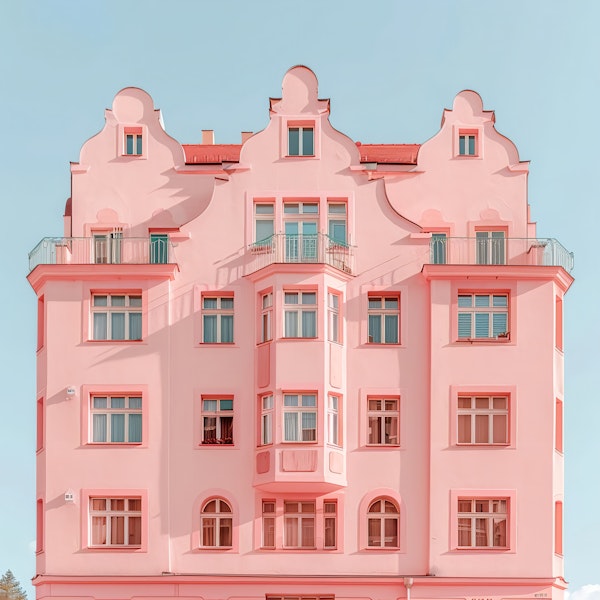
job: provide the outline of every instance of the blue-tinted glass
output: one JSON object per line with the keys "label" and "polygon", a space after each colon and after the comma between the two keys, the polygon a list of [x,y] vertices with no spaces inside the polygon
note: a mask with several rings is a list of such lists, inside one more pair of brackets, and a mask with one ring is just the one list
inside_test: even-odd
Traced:
{"label": "blue-tinted glass", "polygon": [[489,313],[475,313],[475,338],[489,338],[489,327],[490,317]]}
{"label": "blue-tinted glass", "polygon": [[478,307],[489,307],[490,303],[490,296],[486,294],[484,295],[475,295],[475,306]]}
{"label": "blue-tinted glass", "polygon": [[337,221],[329,220],[329,237],[337,243],[346,244],[346,221]]}
{"label": "blue-tinted glass", "polygon": [[111,442],[125,442],[125,414],[111,414]]}
{"label": "blue-tinted glass", "polygon": [[142,340],[142,317],[141,313],[129,313],[129,340]]}
{"label": "blue-tinted glass", "polygon": [[307,407],[315,407],[316,405],[316,396],[312,394],[308,395],[303,395],[302,398],[302,406]]}
{"label": "blue-tinted glass", "polygon": [[234,323],[233,319],[233,315],[221,315],[221,343],[233,343],[233,325]]}
{"label": "blue-tinted glass", "polygon": [[142,440],[142,414],[130,414],[129,417],[129,428],[128,435],[129,433],[128,441],[132,443],[140,443]]}
{"label": "blue-tinted glass", "polygon": [[398,343],[398,315],[385,315],[385,343],[395,344]]}
{"label": "blue-tinted glass", "polygon": [[302,133],[302,154],[305,156],[312,156],[314,153],[314,133],[312,128],[303,128]]}
{"label": "blue-tinted glass", "polygon": [[127,135],[126,136],[126,154],[129,155],[133,155],[133,135],[129,134]]}
{"label": "blue-tinted glass", "polygon": [[284,406],[298,406],[298,396],[296,395],[285,395],[284,398]]}
{"label": "blue-tinted glass", "polygon": [[204,315],[203,322],[203,343],[217,343],[217,315]]}
{"label": "blue-tinted glass", "polygon": [[93,414],[93,442],[105,442],[107,441],[106,437],[107,431],[106,432],[107,414]]}
{"label": "blue-tinted glass", "polygon": [[125,408],[125,398],[123,397],[111,397],[111,408],[117,409],[121,409]]}
{"label": "blue-tinted glass", "polygon": [[221,411],[226,410],[233,410],[233,400],[231,399],[222,399],[224,400],[220,400],[220,409]]}
{"label": "blue-tinted glass", "polygon": [[471,307],[472,305],[472,296],[470,295],[459,295],[458,298],[458,307]]}
{"label": "blue-tinted glass", "polygon": [[111,339],[116,340],[125,340],[125,313],[111,313]]}
{"label": "blue-tinted glass", "polygon": [[203,301],[203,308],[206,309],[216,309],[217,307],[217,298],[204,298]]}
{"label": "blue-tinted glass", "polygon": [[142,407],[142,398],[140,397],[130,397],[129,400],[129,408],[134,409],[141,409]]}
{"label": "blue-tinted glass", "polygon": [[465,136],[461,135],[460,137],[459,135],[459,153],[460,155],[464,155],[466,154],[465,141]]}
{"label": "blue-tinted glass", "polygon": [[151,245],[150,261],[153,264],[166,264],[168,261],[167,248],[168,250],[168,236],[165,234],[152,234],[150,237],[150,241]]}
{"label": "blue-tinted glass", "polygon": [[469,149],[468,154],[471,155],[475,155],[475,136],[471,135],[472,136],[468,136],[468,145],[469,143],[468,151]]}
{"label": "blue-tinted glass", "polygon": [[458,338],[471,338],[471,331],[472,315],[469,313],[458,313]]}
{"label": "blue-tinted glass", "polygon": [[93,326],[93,340],[107,340],[107,313],[94,313]]}
{"label": "blue-tinted glass", "polygon": [[374,343],[381,343],[381,315],[369,315],[368,323],[369,325],[369,342]]}
{"label": "blue-tinted glass", "polygon": [[223,297],[225,298],[221,298],[221,308],[225,310],[232,310],[234,306],[234,298],[230,297]]}
{"label": "blue-tinted glass", "polygon": [[494,295],[493,298],[493,306],[496,307],[507,307],[507,296],[505,295]]}
{"label": "blue-tinted glass", "polygon": [[495,337],[503,333],[507,333],[508,328],[507,325],[507,314],[503,313],[494,313],[492,318],[493,330],[493,336]]}
{"label": "blue-tinted glass", "polygon": [[142,135],[137,135],[136,138],[136,154],[138,155],[142,155]]}
{"label": "blue-tinted glass", "polygon": [[431,242],[432,256],[432,264],[446,264],[446,234],[437,234],[433,233]]}
{"label": "blue-tinted glass", "polygon": [[299,128],[289,128],[288,133],[288,155],[293,156],[298,156],[300,153],[300,145]]}

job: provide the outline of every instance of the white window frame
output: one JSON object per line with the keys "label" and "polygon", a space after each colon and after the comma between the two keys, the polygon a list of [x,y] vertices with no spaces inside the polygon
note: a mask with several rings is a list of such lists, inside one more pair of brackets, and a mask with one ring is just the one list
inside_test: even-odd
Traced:
{"label": "white window frame", "polygon": [[[95,496],[90,496],[88,509],[89,515],[89,547],[134,548],[139,548],[142,544],[142,498],[138,496],[112,497]],[[114,543],[110,542],[113,533],[114,519],[123,519],[123,543]],[[94,541],[94,519],[103,519],[105,532],[104,537],[105,543]],[[139,541],[135,540],[133,543],[129,543],[130,537],[136,534],[130,532],[133,519],[138,519]],[[94,503],[98,501],[105,502],[105,509],[94,508]],[[139,503],[139,509],[130,509],[129,506],[130,501]],[[123,502],[123,510],[112,505],[117,502]]]}
{"label": "white window frame", "polygon": [[470,157],[478,156],[478,133],[470,131],[461,132],[459,132],[458,144],[459,142],[458,153],[459,156],[472,156]]}
{"label": "white window frame", "polygon": [[[204,503],[201,510],[200,529],[200,542],[201,548],[233,548],[233,511],[229,502],[221,498],[211,498]],[[213,529],[215,544],[205,544],[205,529]],[[231,543],[228,544],[221,540],[224,523],[226,526],[228,521],[230,539]],[[208,506],[215,501],[215,511],[208,511]],[[223,510],[223,505],[227,507],[228,510]]]}
{"label": "white window frame", "polygon": [[[290,338],[294,339],[303,338],[313,339],[318,337],[318,295],[317,290],[284,290],[284,338]],[[311,331],[304,329],[304,314],[314,314],[314,335],[308,335]],[[288,302],[294,295],[297,299],[297,303],[292,303]],[[292,327],[296,329],[297,335],[290,335],[294,331],[289,331]],[[314,295],[314,302],[310,301]]]}
{"label": "white window frame", "polygon": [[[222,444],[229,445],[234,445],[234,401],[233,397],[202,397],[202,439],[201,443],[204,445],[218,445]],[[207,425],[207,420],[214,420],[215,438],[206,437],[208,431],[213,429]],[[224,424],[224,419],[231,419],[231,438],[224,438],[227,428]],[[207,403],[215,403],[215,408],[207,408]]]}
{"label": "white window frame", "polygon": [[[460,496],[458,500],[457,509],[457,519],[458,545],[459,549],[470,548],[483,548],[503,550],[509,548],[509,526],[510,504],[509,498],[465,497]],[[504,523],[504,544],[496,544],[495,522]],[[470,544],[460,544],[461,530],[469,532]],[[477,543],[478,531],[486,537],[487,542],[483,544]],[[469,502],[471,507],[466,507]],[[484,510],[487,505],[487,510]]]}
{"label": "white window frame", "polygon": [[261,305],[260,328],[260,343],[272,341],[273,337],[273,292],[268,292],[261,294]]}
{"label": "white window frame", "polygon": [[[400,445],[400,397],[376,396],[367,396],[367,445],[376,447],[385,446],[395,446]],[[380,434],[381,441],[375,441],[377,436],[378,431]]]}
{"label": "white window frame", "polygon": [[[91,332],[90,339],[97,341],[137,341],[141,340],[143,336],[142,309],[142,296],[141,292],[130,293],[126,292],[93,292],[91,302]],[[113,337],[113,315],[124,314],[124,338],[119,338]],[[96,337],[96,315],[104,314],[106,318],[106,328],[105,326],[106,337]],[[133,315],[139,315],[139,323],[140,337],[132,337],[131,324]],[[97,304],[100,298],[106,298],[106,305]],[[123,298],[123,304],[114,304],[116,298]]]}
{"label": "white window frame", "polygon": [[[395,293],[391,294],[368,294],[368,343],[379,345],[396,345],[400,344],[400,294]],[[386,341],[387,334],[391,334],[396,339],[393,341]],[[390,321],[389,317],[395,317],[396,321],[395,325]],[[396,302],[396,307],[386,305],[391,302]],[[379,322],[377,327],[374,323],[375,319],[371,318],[378,318]],[[375,306],[378,301],[380,306]],[[379,341],[376,341],[376,337],[379,337]],[[378,336],[373,334],[378,333]]]}
{"label": "white window frame", "polygon": [[[287,138],[288,152],[287,156],[292,157],[300,157],[304,156],[315,157],[315,128],[314,124],[308,125],[300,125],[288,124],[287,133]],[[291,132],[294,130],[298,130],[298,153],[291,153]],[[312,151],[310,152],[304,148],[304,132],[309,132],[310,130],[312,139],[311,141]]]}
{"label": "white window frame", "polygon": [[328,394],[327,420],[328,428],[328,443],[335,446],[340,447],[342,446],[341,426],[342,422],[342,397],[336,394]]}
{"label": "white window frame", "polygon": [[[89,431],[90,443],[119,444],[141,444],[143,440],[143,405],[142,394],[126,394],[113,393],[109,394],[93,394],[90,398],[90,424]],[[117,441],[112,440],[114,425],[112,416],[123,415],[124,439]],[[105,439],[95,439],[96,430],[95,423],[97,416],[105,416]],[[131,440],[130,420],[132,416],[139,416],[139,425],[140,439]],[[113,400],[119,400],[123,400],[123,407],[113,407]],[[105,400],[105,407],[98,406]]]}
{"label": "white window frame", "polygon": [[[459,394],[457,402],[457,445],[489,445],[504,446],[509,444],[510,404],[510,398],[506,395],[475,395]],[[494,424],[499,418],[504,418],[504,439],[500,441],[494,441],[495,430]],[[461,418],[469,422],[470,432],[469,441],[460,439],[460,424]],[[483,420],[487,422],[487,434],[485,440],[477,439],[477,422]],[[503,403],[504,407],[496,406]]]}
{"label": "white window frame", "polygon": [[[316,504],[315,500],[303,501],[284,500],[284,534],[283,547],[286,549],[316,549]],[[296,535],[298,543],[297,545],[292,544],[288,537],[289,526],[295,521],[296,523]],[[312,530],[312,541],[307,533]],[[309,528],[312,521],[312,529]],[[293,509],[295,504],[295,511]]]}
{"label": "white window frame", "polygon": [[[400,540],[400,512],[397,503],[389,498],[383,497],[379,497],[370,502],[367,512],[367,548],[399,548]],[[388,523],[395,523],[395,543],[392,536],[386,536]],[[377,536],[370,534],[372,522],[379,522],[379,535]],[[378,503],[381,503],[378,510],[373,510]],[[387,537],[392,537],[389,541]],[[395,510],[386,510],[389,508]]]}
{"label": "white window frame", "polygon": [[[254,242],[257,247],[273,246],[273,236],[275,231],[274,227],[275,221],[275,209],[274,202],[255,202],[254,207]],[[270,236],[258,238],[258,223],[271,223],[271,231]]]}
{"label": "white window frame", "polygon": [[506,231],[495,229],[489,230],[478,230],[475,232],[476,256],[476,264],[481,265],[506,265],[506,260],[507,242]]}
{"label": "white window frame", "polygon": [[262,499],[262,528],[261,547],[264,548],[274,549],[276,546],[276,501],[269,499]]}
{"label": "white window frame", "polygon": [[[202,343],[207,344],[233,344],[235,339],[234,298],[232,295],[207,294],[202,294]],[[214,316],[216,323],[216,331],[215,340],[211,339],[207,340],[209,330],[207,326],[207,318],[213,318]],[[224,336],[223,319],[231,317],[232,326],[231,327],[231,340],[223,340]],[[207,302],[215,301],[215,306],[207,306]]]}
{"label": "white window frame", "polygon": [[[346,202],[327,201],[328,219],[328,228],[327,230],[330,244],[344,247],[348,246],[348,229],[347,206]],[[332,225],[338,223],[344,223],[344,240],[336,239],[332,234]],[[339,210],[340,207],[344,210]]]}
{"label": "white window frame", "polygon": [[273,394],[265,394],[260,397],[260,411],[261,415],[260,430],[260,446],[272,445],[273,441],[274,406],[274,399]]}
{"label": "white window frame", "polygon": [[[331,550],[337,549],[338,517],[337,519],[338,510],[337,501],[333,500],[323,500],[323,548]],[[328,534],[331,539],[329,544],[328,541]]]}
{"label": "white window frame", "polygon": [[327,296],[328,298],[328,341],[336,343],[341,343],[341,321],[340,317],[341,301],[341,293],[329,291]]}
{"label": "white window frame", "polygon": [[[125,129],[123,141],[124,142],[123,155],[126,156],[143,156],[143,133],[137,133],[129,132]],[[131,153],[129,150],[129,140],[131,137]]]}
{"label": "white window frame", "polygon": [[[459,292],[457,302],[457,338],[470,340],[477,339],[482,340],[509,339],[510,331],[509,308],[510,300],[508,292]],[[503,325],[499,322],[495,324],[495,315],[504,315],[505,319]],[[478,315],[487,315],[487,329],[484,322],[478,319]],[[463,335],[469,327],[469,335]],[[482,332],[488,335],[477,335]],[[485,298],[489,299],[486,304]],[[469,318],[467,324],[467,315]]]}
{"label": "white window frame", "polygon": [[[316,393],[302,393],[284,393],[283,398],[283,408],[282,412],[283,416],[283,441],[286,443],[316,443],[318,439],[318,402]],[[288,439],[288,431],[286,428],[286,422],[293,423],[295,419],[296,439]],[[314,427],[310,427],[309,419],[314,422]],[[288,417],[293,415],[296,418]],[[312,414],[312,418],[308,416]]]}

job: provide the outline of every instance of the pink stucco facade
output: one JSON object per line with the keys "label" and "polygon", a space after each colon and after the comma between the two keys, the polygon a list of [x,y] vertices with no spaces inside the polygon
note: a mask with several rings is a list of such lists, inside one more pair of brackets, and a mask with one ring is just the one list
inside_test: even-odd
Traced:
{"label": "pink stucco facade", "polygon": [[306,67],[294,67],[284,76],[281,99],[271,99],[268,126],[237,145],[217,145],[207,131],[201,144],[182,145],[166,133],[149,94],[131,87],[117,93],[103,130],[83,144],[79,161],[71,165],[72,193],[65,210],[64,237],[44,239],[32,252],[29,280],[38,297],[37,401],[37,598],[144,599],[444,599],[563,598],[562,513],[563,295],[571,284],[572,257],[555,239],[537,238],[527,199],[528,163],[520,160],[514,143],[496,131],[494,115],[473,91],[462,91],[443,115],[440,132],[420,146],[358,144],[330,126],[328,100],[318,99],[316,76]]}

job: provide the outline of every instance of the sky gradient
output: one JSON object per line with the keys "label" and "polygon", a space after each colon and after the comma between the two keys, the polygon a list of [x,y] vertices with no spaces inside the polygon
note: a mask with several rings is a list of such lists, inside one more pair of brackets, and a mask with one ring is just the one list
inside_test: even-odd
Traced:
{"label": "sky gradient", "polygon": [[1,372],[4,389],[0,399],[0,573],[11,568],[33,599],[35,512],[35,296],[26,281],[28,253],[42,237],[63,235],[62,213],[70,191],[69,161],[77,161],[82,143],[103,128],[104,112],[119,89],[129,86],[143,87],[162,111],[167,132],[181,143],[200,143],[202,129],[215,129],[216,143],[240,143],[240,131],[261,131],[268,122],[268,97],[280,97],[282,76],[293,64],[307,64],[318,76],[320,97],[331,98],[331,124],[356,141],[367,143],[422,143],[438,132],[442,113],[461,89],[473,89],[482,96],[485,109],[496,111],[496,128],[517,145],[521,160],[530,160],[529,199],[540,237],[554,237],[575,254],[575,282],[565,300],[566,393],[565,402],[565,537],[566,579],[571,582],[572,600],[600,600],[600,476],[600,405],[593,375],[598,369],[600,320],[588,318],[592,299],[600,294],[592,225],[600,215],[600,185],[597,162],[599,128],[595,112],[600,100],[600,1],[578,0],[568,3],[551,0],[406,0],[363,2],[355,0],[254,1],[58,0],[4,0],[0,7],[0,138],[0,178],[8,244],[1,257],[3,274]]}

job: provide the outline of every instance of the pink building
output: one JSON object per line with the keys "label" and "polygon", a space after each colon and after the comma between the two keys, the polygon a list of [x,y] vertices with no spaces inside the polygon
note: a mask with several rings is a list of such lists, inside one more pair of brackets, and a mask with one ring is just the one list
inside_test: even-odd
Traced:
{"label": "pink building", "polygon": [[79,162],[71,164],[72,194],[66,205],[63,237],[43,239],[31,253],[29,280],[38,297],[37,401],[37,598],[71,599],[340,600],[562,598],[564,590],[562,544],[563,469],[562,438],[563,368],[562,301],[571,281],[572,256],[555,239],[537,239],[527,200],[528,163],[520,160],[515,145],[494,129],[494,115],[473,91],[462,91],[443,115],[440,132],[422,145],[357,144],[330,126],[328,100],[318,99],[316,76],[306,67],[294,67],[283,78],[282,98],[270,100],[269,121],[263,132],[242,135],[242,145],[218,145],[206,130],[201,144],[181,145],[168,135],[148,93],[128,87],[117,94],[103,130],[83,145]]}

